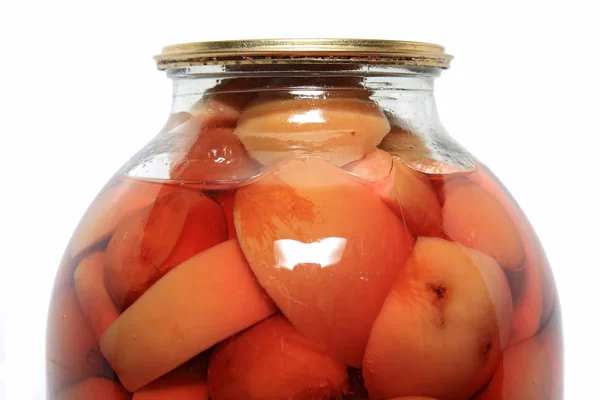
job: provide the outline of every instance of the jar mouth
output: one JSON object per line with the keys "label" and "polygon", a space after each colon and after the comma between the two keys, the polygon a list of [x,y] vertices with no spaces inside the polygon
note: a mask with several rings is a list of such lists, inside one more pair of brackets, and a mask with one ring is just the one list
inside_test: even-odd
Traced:
{"label": "jar mouth", "polygon": [[414,67],[423,67],[448,68],[453,57],[445,52],[444,47],[435,44],[406,41],[371,39],[255,39],[247,40],[212,41],[178,44],[164,47],[161,54],[154,57],[159,70],[200,65],[288,64],[343,64],[370,63]]}

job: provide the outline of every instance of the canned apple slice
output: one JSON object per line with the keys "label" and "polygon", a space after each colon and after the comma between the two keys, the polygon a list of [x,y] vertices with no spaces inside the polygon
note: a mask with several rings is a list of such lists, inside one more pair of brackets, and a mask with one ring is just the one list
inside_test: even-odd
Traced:
{"label": "canned apple slice", "polygon": [[210,397],[214,400],[233,400],[294,399],[301,400],[338,398],[348,391],[348,377],[345,365],[321,350],[312,342],[304,337],[280,314],[266,320],[219,345],[211,356],[208,373],[208,384]]}
{"label": "canned apple slice", "polygon": [[55,295],[48,313],[47,342],[47,359],[46,366],[48,386],[54,392],[59,390],[73,383],[88,377],[100,374],[105,364],[93,334],[90,330],[86,321],[80,310],[76,295],[72,288],[66,288]]}
{"label": "canned apple slice", "polygon": [[109,242],[106,252],[106,265],[105,278],[106,286],[116,304],[120,307],[127,308],[158,279],[183,261],[212,246],[227,239],[227,221],[222,209],[216,202],[201,193],[185,189],[180,190],[164,197],[152,205],[143,209],[120,224]]}
{"label": "canned apple slice", "polygon": [[209,90],[187,110],[176,114],[172,114],[171,123],[167,123],[168,131],[178,133],[189,133],[194,134],[206,127],[234,127],[236,124],[244,107],[256,96],[255,89],[262,87],[261,83],[265,84],[268,78],[239,79],[231,78],[221,82]]}
{"label": "canned apple slice", "polygon": [[414,162],[419,162],[419,160],[424,160],[431,159],[433,155],[431,150],[424,141],[424,138],[407,130],[401,128],[397,126],[393,126],[390,131],[382,140],[378,147],[381,149],[394,156],[409,163]]}
{"label": "canned apple slice", "polygon": [[239,139],[233,133],[232,128],[206,128],[201,130],[188,141],[185,153],[173,155],[173,161],[170,173],[171,179],[192,182],[241,181],[257,175],[260,169],[259,164],[248,156]]}
{"label": "canned apple slice", "polygon": [[260,97],[251,102],[240,116],[235,133],[240,139],[251,156],[266,166],[271,166],[277,161],[286,157],[315,156],[329,158],[333,164],[340,166],[359,159],[376,148],[383,138],[390,130],[389,122],[375,103],[367,99],[338,95],[333,92],[325,97],[296,97],[286,94],[273,95]]}
{"label": "canned apple slice", "polygon": [[514,313],[510,343],[517,343],[532,337],[547,320],[554,309],[556,293],[551,270],[543,249],[530,223],[518,206],[493,175],[483,166],[476,173],[469,175],[469,180],[474,182],[500,203],[510,217],[519,234],[519,238],[524,250],[524,261],[522,269],[512,270],[506,270],[513,293]]}
{"label": "canned apple slice", "polygon": [[221,93],[219,94],[207,94],[205,97],[198,101],[191,111],[192,119],[197,119],[204,126],[227,127],[235,126],[238,119],[244,106],[251,100],[254,95],[253,93]]}
{"label": "canned apple slice", "polygon": [[193,126],[195,131],[206,127],[231,127],[235,126],[243,108],[254,98],[256,94],[248,89],[253,86],[241,79],[230,79],[209,90],[187,110],[191,116],[185,123],[174,127],[179,133],[182,129],[189,132]]}
{"label": "canned apple slice", "polygon": [[501,363],[488,386],[483,392],[476,397],[477,400],[505,400],[520,399],[547,400],[551,398],[551,380],[552,374],[548,358],[537,338],[533,338],[509,348],[504,352]]}
{"label": "canned apple slice", "polygon": [[230,336],[276,313],[276,308],[255,279],[235,239],[217,245],[187,260],[172,270],[152,286],[115,321],[104,333],[100,339],[100,349],[118,376],[123,385],[130,391],[134,391],[177,367],[198,354]]}
{"label": "canned apple slice", "polygon": [[74,286],[81,310],[97,339],[99,338],[106,329],[119,315],[119,311],[106,289],[104,276],[105,264],[105,252],[94,252],[82,259],[76,269],[74,275]]}
{"label": "canned apple slice", "polygon": [[[192,108],[189,113],[179,113],[179,116],[173,117],[171,122],[168,121],[166,127],[171,128],[164,132],[170,135],[184,135],[180,139],[185,138],[185,135],[195,135],[200,131],[207,128],[220,128],[227,127],[231,128],[235,126],[240,115],[243,105],[246,101],[241,104],[236,104],[236,102],[240,102],[237,96],[208,94],[201,98]],[[233,104],[228,103],[233,98]]]}
{"label": "canned apple slice", "polygon": [[89,207],[74,233],[69,246],[69,251],[72,258],[77,259],[86,251],[110,237],[120,222],[131,215],[162,197],[177,189],[130,179],[125,179],[105,188],[95,199]]}
{"label": "canned apple slice", "polygon": [[370,185],[388,206],[403,219],[413,236],[442,236],[441,206],[429,181],[407,166],[403,162],[379,148],[360,159],[343,167],[349,172],[371,183]]}
{"label": "canned apple slice", "polygon": [[229,190],[227,191],[217,192],[209,196],[221,205],[227,219],[228,229],[228,239],[237,238],[233,216],[234,208],[234,204],[236,192],[235,190]]}
{"label": "canned apple slice", "polygon": [[480,251],[492,257],[504,268],[510,270],[522,269],[525,256],[524,248],[520,240],[520,235],[514,222],[502,204],[480,186],[474,182],[458,180],[448,182],[445,193],[445,200],[443,208],[443,228],[446,235],[453,240],[466,246]]}
{"label": "canned apple slice", "polygon": [[548,264],[544,263],[545,257],[539,253],[529,253],[526,257],[525,263],[523,269],[517,272],[515,279],[520,287],[514,303],[514,312],[511,331],[510,343],[518,343],[534,336],[539,328],[544,306],[543,302],[544,292],[542,282],[542,269],[549,268]]}
{"label": "canned apple slice", "polygon": [[444,175],[474,172],[477,166],[471,155],[440,128],[428,127],[426,131],[418,133],[411,131],[399,126],[392,126],[391,131],[384,138],[378,147],[401,160],[412,169],[428,175]]}
{"label": "canned apple slice", "polygon": [[131,400],[131,394],[124,389],[119,383],[107,379],[96,377],[92,377],[78,383],[66,389],[57,395],[56,400],[86,400],[99,399],[122,400]]}
{"label": "canned apple slice", "polygon": [[407,397],[398,397],[388,400],[438,400],[430,397],[414,396],[411,396]]}
{"label": "canned apple slice", "polygon": [[254,183],[238,189],[234,206],[234,220],[240,244],[249,263],[258,280],[291,323],[305,336],[323,344],[339,359],[352,366],[359,367],[371,326],[396,276],[411,252],[413,240],[405,226],[372,190],[329,162],[322,160],[308,158],[289,161],[278,166]]}
{"label": "canned apple slice", "polygon": [[394,158],[395,182],[395,187],[397,199],[408,227],[415,237],[422,236],[442,237],[442,211],[441,206],[433,189],[429,181],[410,168],[400,160]]}
{"label": "canned apple slice", "polygon": [[421,395],[456,400],[469,398],[487,382],[494,372],[509,337],[512,306],[510,289],[503,272],[494,259],[482,253],[443,239],[420,237],[416,242],[415,247],[386,300],[371,332],[363,361],[363,374],[369,395],[375,398]]}
{"label": "canned apple slice", "polygon": [[395,171],[392,156],[382,150],[376,149],[358,160],[344,165],[343,169],[355,176],[368,185],[381,199],[385,204],[393,210],[396,214],[401,215],[401,211],[397,199],[395,184]]}
{"label": "canned apple slice", "polygon": [[547,324],[541,332],[538,337],[550,364],[551,375],[550,392],[549,400],[563,400],[563,341],[560,322],[561,321],[559,308],[555,310]]}
{"label": "canned apple slice", "polygon": [[138,390],[133,395],[133,400],[208,400],[208,391],[206,381],[206,377],[203,377],[185,368],[181,367],[161,377]]}

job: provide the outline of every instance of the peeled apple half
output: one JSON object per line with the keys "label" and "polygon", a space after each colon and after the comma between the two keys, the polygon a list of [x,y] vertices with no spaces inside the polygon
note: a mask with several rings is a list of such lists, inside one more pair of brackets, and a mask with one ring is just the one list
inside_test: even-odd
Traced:
{"label": "peeled apple half", "polygon": [[371,189],[327,161],[312,159],[290,161],[277,167],[271,172],[251,185],[238,189],[234,206],[234,218],[238,239],[245,256],[258,280],[283,313],[298,330],[309,338],[323,344],[337,357],[350,366],[360,367],[368,335],[386,296],[412,249],[413,241],[402,221],[387,207]]}
{"label": "peeled apple half", "polygon": [[380,399],[404,396],[423,395],[446,400],[463,400],[469,398],[487,382],[493,374],[508,340],[512,313],[512,302],[510,289],[502,270],[491,257],[444,239],[422,237],[417,239],[413,253],[400,273],[372,329],[363,362],[363,374],[370,397]]}
{"label": "peeled apple half", "polygon": [[260,97],[252,101],[240,116],[235,132],[250,155],[264,165],[269,166],[284,158],[304,156],[314,156],[327,158],[334,164],[340,166],[359,159],[369,152],[373,151],[390,129],[389,122],[375,103],[367,99],[331,96],[327,98],[298,98],[282,94]]}

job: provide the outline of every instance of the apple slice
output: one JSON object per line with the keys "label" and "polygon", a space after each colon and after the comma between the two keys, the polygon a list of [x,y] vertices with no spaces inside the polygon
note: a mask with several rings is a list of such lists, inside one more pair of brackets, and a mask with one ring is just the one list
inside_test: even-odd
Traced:
{"label": "apple slice", "polygon": [[157,184],[127,179],[108,186],[101,191],[91,204],[74,232],[69,245],[69,251],[72,258],[76,259],[86,251],[110,237],[119,223],[139,210],[166,195],[178,189]]}
{"label": "apple slice", "polygon": [[411,232],[415,237],[424,236],[442,237],[442,212],[440,204],[434,191],[427,179],[426,179],[411,169],[398,159],[394,159],[395,183],[395,188],[397,199],[408,227]]}
{"label": "apple slice", "polygon": [[97,340],[113,321],[119,316],[119,311],[113,302],[105,286],[104,280],[105,258],[105,252],[95,252],[88,255],[84,258],[80,262],[74,274],[74,286],[81,310]]}
{"label": "apple slice", "polygon": [[58,394],[55,400],[94,400],[98,399],[115,400],[131,400],[131,394],[126,391],[119,383],[106,379],[97,377],[93,377],[84,380],[66,389]]}
{"label": "apple slice", "polygon": [[461,181],[451,182],[446,187],[445,202],[443,208],[443,225],[444,231],[448,237],[466,246],[480,251],[492,257],[504,268],[510,270],[517,270],[522,268],[525,254],[517,228],[504,207],[492,195],[475,183]]}
{"label": "apple slice", "polygon": [[515,280],[520,281],[521,287],[518,294],[515,298],[510,343],[518,343],[533,337],[539,329],[543,307],[543,292],[541,270],[549,268],[547,263],[541,263],[545,260],[545,256],[536,255],[531,257],[527,256],[523,270],[518,273]]}
{"label": "apple slice", "polygon": [[72,288],[67,288],[56,294],[51,302],[48,315],[47,338],[47,359],[46,366],[48,387],[54,392],[59,390],[73,383],[88,377],[100,374],[105,364],[96,342],[78,305],[76,294]]}
{"label": "apple slice", "polygon": [[208,374],[208,382],[210,397],[214,400],[284,400],[289,399],[304,400],[337,398],[348,391],[348,377],[345,365],[322,351],[313,343],[298,333],[294,327],[282,316],[274,316],[225,342],[218,346],[211,356]]}
{"label": "apple slice", "polygon": [[258,174],[260,169],[259,164],[253,160],[249,158],[239,139],[233,135],[232,128],[204,128],[185,141],[189,142],[184,146],[185,153],[174,155],[174,161],[170,171],[171,179],[192,182],[202,182],[235,181],[247,179]]}
{"label": "apple slice", "polygon": [[[189,111],[190,117],[178,124],[173,123],[171,129],[167,129],[169,134],[177,134],[181,135],[196,134],[205,128],[209,128],[234,127],[240,117],[241,111],[248,102],[253,98],[255,94],[250,92],[233,92],[229,93],[207,93],[194,104]],[[183,117],[178,118],[183,120]]]}
{"label": "apple slice", "polygon": [[411,169],[398,159],[394,158],[384,151],[377,149],[359,160],[345,165],[344,169],[369,183],[370,187],[375,191],[390,208],[403,219],[413,236],[427,236],[442,237],[442,217],[440,204],[428,180]]}
{"label": "apple slice", "polygon": [[187,260],[172,270],[152,286],[115,321],[104,333],[100,339],[100,349],[119,377],[122,384],[130,391],[134,391],[175,368],[222,340],[254,324],[276,312],[276,308],[256,281],[235,239],[217,245]]}
{"label": "apple slice", "polygon": [[548,320],[556,308],[556,290],[550,266],[546,256],[532,229],[527,222],[521,229],[524,240],[526,256],[523,270],[519,275],[521,288],[514,304],[514,313],[510,343],[517,343],[533,337]]}
{"label": "apple slice", "polygon": [[413,241],[404,225],[380,200],[369,188],[328,162],[316,159],[288,160],[254,183],[237,189],[234,210],[236,231],[243,251],[258,280],[291,323],[304,335],[325,345],[335,356],[349,365],[359,367],[371,327],[390,288],[412,249]]}
{"label": "apple slice", "polygon": [[236,196],[236,190],[231,190],[229,191],[218,192],[211,195],[214,200],[221,205],[227,219],[228,231],[228,239],[237,238],[233,216],[235,196]]}
{"label": "apple slice", "polygon": [[238,94],[208,94],[199,100],[194,106],[191,111],[192,117],[196,122],[200,122],[202,126],[229,127],[235,125],[240,115],[241,109],[247,104],[252,95],[245,94],[241,96]]}
{"label": "apple slice", "polygon": [[407,162],[421,162],[424,160],[429,160],[433,161],[434,154],[426,143],[423,137],[411,132],[397,126],[392,126],[390,131],[382,140],[378,147],[384,151]]}
{"label": "apple slice", "polygon": [[550,400],[551,371],[549,361],[537,338],[533,338],[509,348],[504,352],[500,366],[486,389],[475,398],[479,400],[511,400],[516,399],[539,400]]}
{"label": "apple slice", "polygon": [[348,95],[332,93],[325,98],[321,97],[309,98],[298,98],[286,93],[260,97],[251,102],[240,116],[235,133],[240,139],[251,156],[264,165],[271,166],[277,161],[286,157],[316,156],[329,158],[336,165],[340,166],[359,159],[369,152],[373,151],[390,129],[389,122],[376,104],[370,100],[350,97]]}
{"label": "apple slice", "polygon": [[384,203],[398,215],[402,217],[402,212],[398,203],[395,187],[395,170],[392,157],[387,153],[378,149],[376,149],[360,159],[344,165],[343,169],[359,179],[361,183],[368,185],[380,198]]}
{"label": "apple slice", "polygon": [[[393,202],[395,191],[394,193],[393,166],[393,159],[391,155],[379,149],[375,149],[367,154],[359,160],[351,162],[343,166],[343,169],[358,177],[362,180],[368,182],[378,185],[375,189],[379,189],[381,197],[389,197]],[[382,185],[385,181],[386,185]],[[388,181],[391,181],[388,185]]]}
{"label": "apple slice", "polygon": [[133,400],[208,400],[208,391],[205,377],[200,376],[196,371],[190,371],[189,369],[181,367],[161,377],[138,390],[133,395]]}
{"label": "apple slice", "polygon": [[518,343],[533,337],[555,308],[556,291],[549,263],[542,247],[533,228],[522,211],[501,184],[486,167],[481,166],[476,173],[469,175],[469,179],[479,185],[497,200],[508,213],[519,233],[521,242],[524,248],[525,256],[523,268],[519,270],[506,271],[513,291],[514,313],[510,343]]}
{"label": "apple slice", "polygon": [[183,261],[208,248],[227,239],[227,221],[222,209],[216,202],[201,193],[184,189],[178,191],[164,197],[152,205],[143,209],[120,224],[108,245],[106,252],[106,268],[105,275],[106,287],[117,305],[126,308],[139,298],[158,279]]}
{"label": "apple slice", "polygon": [[539,341],[544,350],[550,364],[551,375],[550,392],[549,400],[562,400],[564,395],[563,380],[563,339],[561,325],[561,316],[560,309],[556,308],[552,314],[546,325],[539,335]]}
{"label": "apple slice", "polygon": [[400,160],[414,171],[430,175],[445,175],[463,174],[475,170],[472,159],[469,154],[454,141],[448,137],[440,136],[433,137],[424,130],[418,133],[393,125],[390,131],[377,146]]}
{"label": "apple slice", "polygon": [[232,127],[236,124],[241,112],[245,107],[256,95],[258,90],[262,89],[273,79],[270,77],[245,77],[238,78],[226,78],[215,81],[215,86],[207,89],[202,97],[193,105],[188,110],[193,116],[190,122],[196,126],[193,132],[197,132],[204,127]]}
{"label": "apple slice", "polygon": [[512,303],[510,289],[502,270],[492,258],[482,253],[443,239],[422,237],[417,240],[414,250],[388,296],[371,332],[363,361],[363,374],[369,394],[374,398],[388,398],[402,396],[422,395],[451,400],[463,400],[473,395],[493,374],[508,339],[512,314]]}
{"label": "apple slice", "polygon": [[411,396],[407,397],[397,397],[389,400],[437,400],[435,399],[430,397],[414,396]]}

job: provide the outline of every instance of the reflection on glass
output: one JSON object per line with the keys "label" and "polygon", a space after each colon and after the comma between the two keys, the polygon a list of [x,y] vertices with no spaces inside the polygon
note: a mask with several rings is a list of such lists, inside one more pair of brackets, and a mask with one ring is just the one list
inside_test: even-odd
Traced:
{"label": "reflection on glass", "polygon": [[301,124],[306,123],[322,123],[326,122],[321,110],[316,109],[314,110],[310,110],[304,113],[300,113],[292,114],[288,120],[288,122],[293,123],[297,123]]}
{"label": "reflection on glass", "polygon": [[274,248],[276,264],[275,268],[285,268],[291,270],[298,264],[318,264],[323,268],[338,263],[342,258],[348,239],[336,237],[328,237],[312,243],[305,243],[291,239],[281,239],[274,241]]}

